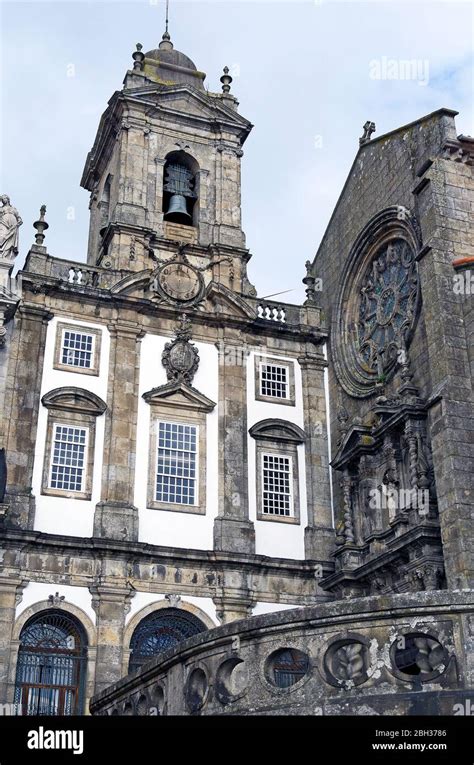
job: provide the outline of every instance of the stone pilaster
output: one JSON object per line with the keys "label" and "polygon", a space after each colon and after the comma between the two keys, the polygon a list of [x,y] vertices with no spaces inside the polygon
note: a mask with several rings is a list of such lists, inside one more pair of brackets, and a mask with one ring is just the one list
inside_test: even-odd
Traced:
{"label": "stone pilaster", "polygon": [[252,615],[252,610],[255,605],[255,600],[245,593],[240,594],[236,593],[213,598],[217,610],[216,612],[221,624],[226,624],[230,622],[247,618]]}
{"label": "stone pilaster", "polygon": [[136,436],[141,332],[135,325],[116,322],[110,327],[111,337],[109,384],[107,403],[102,489],[102,497],[96,508],[94,523],[94,536],[101,536],[121,540],[136,541],[138,537],[138,510],[133,504],[133,497],[135,476]]}
{"label": "stone pilaster", "polygon": [[2,439],[6,448],[7,471],[7,488],[6,501],[10,505],[15,516],[15,523],[24,528],[32,528],[34,521],[34,499],[31,493],[34,459],[35,458],[38,415],[40,404],[40,392],[43,369],[45,341],[48,322],[54,315],[43,306],[32,304],[23,304],[17,310],[17,326],[12,338],[9,366],[7,377],[3,418]]}
{"label": "stone pilaster", "polygon": [[27,582],[19,579],[1,577],[0,580],[0,703],[12,702],[14,698],[7,698],[8,694],[8,681],[10,670],[11,642],[15,617],[16,606],[21,600],[22,591]]}
{"label": "stone pilaster", "polygon": [[136,593],[128,587],[121,587],[108,584],[102,584],[89,588],[93,597],[92,605],[97,615],[97,646],[96,663],[95,694],[99,693],[110,685],[120,680],[122,676],[123,647],[123,637],[126,616],[130,609],[130,599]]}
{"label": "stone pilaster", "polygon": [[219,372],[219,456],[218,464],[219,476],[219,514],[214,523],[214,550],[251,554],[255,552],[255,534],[253,522],[249,521],[248,508],[247,388],[246,375],[246,353],[237,331],[226,329],[220,343]]}
{"label": "stone pilaster", "polygon": [[324,370],[327,364],[322,354],[308,354],[298,359],[301,366],[305,431],[307,438],[305,446],[306,466],[306,485],[308,516],[308,525],[305,530],[305,555],[307,559],[329,560],[334,549],[334,533],[332,517],[328,459],[328,442],[324,380]]}

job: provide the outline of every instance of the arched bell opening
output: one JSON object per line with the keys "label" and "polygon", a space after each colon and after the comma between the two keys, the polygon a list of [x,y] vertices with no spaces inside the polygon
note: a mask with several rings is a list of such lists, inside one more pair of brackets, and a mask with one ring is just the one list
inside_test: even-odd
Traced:
{"label": "arched bell opening", "polygon": [[197,176],[199,168],[198,163],[189,155],[182,150],[167,154],[164,170],[163,197],[163,206],[164,220],[182,225],[197,226],[198,197]]}

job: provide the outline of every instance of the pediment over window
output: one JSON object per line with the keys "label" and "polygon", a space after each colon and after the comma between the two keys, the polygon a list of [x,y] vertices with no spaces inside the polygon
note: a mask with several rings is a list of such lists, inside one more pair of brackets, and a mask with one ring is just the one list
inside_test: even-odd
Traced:
{"label": "pediment over window", "polygon": [[372,434],[372,427],[369,425],[354,425],[349,429],[342,442],[336,454],[331,463],[332,467],[336,469],[340,469],[351,459],[364,453],[373,453],[375,446],[375,440]]}
{"label": "pediment over window", "polygon": [[194,388],[179,381],[173,382],[155,388],[143,394],[143,399],[150,405],[168,406],[173,408],[182,407],[183,409],[209,413],[215,408],[216,403],[211,400]]}
{"label": "pediment over window", "polygon": [[306,435],[300,427],[293,423],[285,420],[274,418],[270,418],[261,421],[252,426],[249,430],[250,435],[254,438],[260,440],[279,441],[297,444],[305,443]]}
{"label": "pediment over window", "polygon": [[101,415],[106,411],[107,407],[106,403],[97,395],[87,390],[71,386],[58,388],[48,392],[41,399],[42,403],[46,408],[89,415],[97,417]]}

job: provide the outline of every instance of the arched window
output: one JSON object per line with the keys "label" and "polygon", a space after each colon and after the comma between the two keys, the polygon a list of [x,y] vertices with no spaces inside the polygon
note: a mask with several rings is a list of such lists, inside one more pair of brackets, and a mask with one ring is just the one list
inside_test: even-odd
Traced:
{"label": "arched window", "polygon": [[40,613],[31,618],[22,629],[17,663],[15,693],[15,704],[21,704],[21,714],[26,715],[74,715],[83,713],[84,686],[87,655],[87,641],[84,630],[76,619],[64,611],[48,610]]}
{"label": "arched window", "polygon": [[207,629],[206,625],[194,615],[177,608],[158,609],[142,620],[133,633],[130,645],[131,651],[129,666],[129,673],[137,670],[146,662],[158,654],[176,645],[180,642]]}
{"label": "arched window", "polygon": [[163,198],[163,204],[164,220],[191,226],[195,224],[195,209],[197,197],[196,182],[197,163],[185,151],[171,152],[167,157],[164,169]]}

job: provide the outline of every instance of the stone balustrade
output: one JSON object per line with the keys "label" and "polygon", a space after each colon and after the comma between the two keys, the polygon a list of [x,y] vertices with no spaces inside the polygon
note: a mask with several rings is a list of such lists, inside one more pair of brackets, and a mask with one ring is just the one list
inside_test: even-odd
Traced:
{"label": "stone balustrade", "polygon": [[125,678],[92,699],[91,713],[103,715],[223,715],[278,714],[347,715],[351,714],[410,715],[455,714],[474,694],[474,591],[431,591],[354,599],[259,616],[225,625],[196,636],[149,662],[138,672]]}

